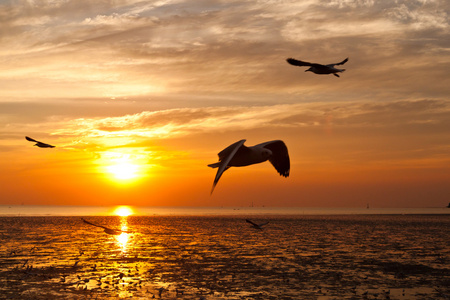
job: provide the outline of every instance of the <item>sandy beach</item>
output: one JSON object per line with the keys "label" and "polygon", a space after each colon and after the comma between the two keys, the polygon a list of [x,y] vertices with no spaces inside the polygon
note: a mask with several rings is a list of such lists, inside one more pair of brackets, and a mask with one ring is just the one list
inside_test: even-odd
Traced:
{"label": "sandy beach", "polygon": [[113,228],[131,231],[117,236],[105,234],[101,228],[87,225],[78,217],[0,217],[0,299],[260,299],[450,299],[450,215],[330,215],[322,216],[250,216],[256,222],[270,222],[261,230],[257,230],[245,223],[246,216],[225,216],[85,217],[92,222]]}

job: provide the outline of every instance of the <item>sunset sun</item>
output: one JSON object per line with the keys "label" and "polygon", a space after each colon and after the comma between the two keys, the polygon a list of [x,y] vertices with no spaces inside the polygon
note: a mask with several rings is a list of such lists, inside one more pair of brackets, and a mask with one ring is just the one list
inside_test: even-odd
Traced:
{"label": "sunset sun", "polygon": [[143,158],[138,155],[131,155],[127,153],[113,152],[104,152],[102,158],[97,162],[100,166],[102,173],[106,174],[109,178],[118,183],[125,183],[133,181],[141,177],[145,174],[145,170],[148,169]]}
{"label": "sunset sun", "polygon": [[113,175],[116,179],[122,180],[126,180],[131,179],[138,177],[138,172],[139,166],[125,161],[124,162],[120,162],[114,165],[108,166],[107,169],[109,173]]}

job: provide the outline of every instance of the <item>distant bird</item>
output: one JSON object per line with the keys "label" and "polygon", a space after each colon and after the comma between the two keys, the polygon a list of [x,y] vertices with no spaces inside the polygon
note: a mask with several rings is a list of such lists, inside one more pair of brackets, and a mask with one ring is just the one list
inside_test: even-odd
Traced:
{"label": "distant bird", "polygon": [[41,148],[54,148],[55,146],[44,143],[31,138],[27,136],[26,135],[26,140],[37,143],[33,146],[37,146]]}
{"label": "distant bird", "polygon": [[311,63],[298,60],[292,58],[288,58],[287,61],[290,64],[296,66],[309,66],[310,68],[306,70],[305,71],[305,72],[310,71],[316,74],[332,74],[337,77],[340,77],[337,73],[346,71],[344,70],[346,69],[340,69],[333,67],[337,65],[341,65],[345,64],[348,60],[348,58],[347,58],[340,62],[339,63],[324,65],[316,63]]}
{"label": "distant bird", "polygon": [[227,147],[218,154],[219,158],[219,162],[207,165],[210,167],[218,169],[211,191],[212,194],[216,185],[218,182],[224,171],[231,167],[241,167],[264,162],[269,160],[281,176],[288,177],[290,170],[290,161],[287,148],[284,142],[280,140],[276,140],[263,143],[249,147],[243,145],[246,140],[243,139]]}
{"label": "distant bird", "polygon": [[257,224],[248,219],[246,219],[246,222],[250,223],[251,225],[252,223],[253,228],[261,230],[263,229],[262,226],[266,225],[270,222],[268,221],[263,223]]}
{"label": "distant bird", "polygon": [[126,231],[114,229],[108,228],[104,226],[94,224],[82,218],[83,222],[90,225],[97,227],[103,228],[105,233],[112,235],[120,235],[122,233],[131,233],[128,231]]}

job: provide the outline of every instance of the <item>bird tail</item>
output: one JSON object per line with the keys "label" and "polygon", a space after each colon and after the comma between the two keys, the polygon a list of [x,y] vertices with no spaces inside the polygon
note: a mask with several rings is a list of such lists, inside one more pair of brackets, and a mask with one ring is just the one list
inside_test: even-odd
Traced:
{"label": "bird tail", "polygon": [[216,162],[218,163],[209,164],[208,167],[214,168],[218,168],[220,166],[220,162]]}

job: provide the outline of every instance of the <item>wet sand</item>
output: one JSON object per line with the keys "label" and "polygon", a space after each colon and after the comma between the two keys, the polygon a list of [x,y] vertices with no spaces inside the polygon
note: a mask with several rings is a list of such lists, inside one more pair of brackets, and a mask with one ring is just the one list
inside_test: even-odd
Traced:
{"label": "wet sand", "polygon": [[102,229],[84,224],[79,217],[0,217],[0,299],[160,299],[436,299],[450,299],[450,215],[329,215],[325,216],[251,216],[257,222],[271,221],[263,230],[256,230],[245,222],[245,216],[203,217],[188,216],[122,217],[85,217],[92,222],[114,228],[133,231],[119,236],[107,235]]}

